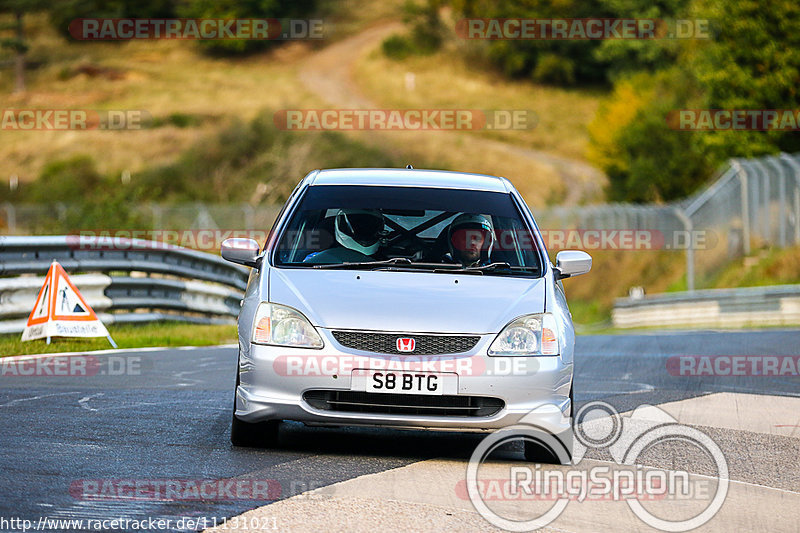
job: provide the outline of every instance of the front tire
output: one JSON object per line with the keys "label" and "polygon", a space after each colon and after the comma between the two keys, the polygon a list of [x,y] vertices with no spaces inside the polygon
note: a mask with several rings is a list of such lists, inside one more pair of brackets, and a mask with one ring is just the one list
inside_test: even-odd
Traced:
{"label": "front tire", "polygon": [[240,383],[238,365],[237,366],[236,386],[235,390],[230,437],[231,442],[234,446],[267,448],[276,447],[278,442],[278,436],[280,420],[270,420],[253,423],[242,421],[236,417],[236,392]]}
{"label": "front tire", "polygon": [[237,418],[234,412],[232,416],[231,433],[231,442],[234,446],[267,448],[276,447],[278,440],[279,424],[280,420],[271,420],[254,423],[245,422]]}
{"label": "front tire", "polygon": [[[562,462],[554,450],[530,440],[524,440],[524,454],[525,460],[529,462],[553,464],[562,464]],[[572,428],[568,431],[554,436],[558,441],[562,443],[567,453],[568,459],[567,463],[563,464],[570,464],[572,461]],[[575,413],[572,386],[569,393],[570,405],[570,419]]]}

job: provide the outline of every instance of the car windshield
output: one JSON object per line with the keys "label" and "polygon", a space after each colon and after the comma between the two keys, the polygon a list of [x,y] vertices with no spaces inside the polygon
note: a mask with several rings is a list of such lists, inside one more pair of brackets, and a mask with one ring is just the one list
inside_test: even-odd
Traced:
{"label": "car windshield", "polygon": [[541,276],[541,265],[535,239],[522,219],[513,199],[508,193],[469,190],[408,187],[318,185],[309,187],[279,240],[274,255],[275,265],[301,268],[412,269],[439,272],[465,272],[483,275],[510,275]]}

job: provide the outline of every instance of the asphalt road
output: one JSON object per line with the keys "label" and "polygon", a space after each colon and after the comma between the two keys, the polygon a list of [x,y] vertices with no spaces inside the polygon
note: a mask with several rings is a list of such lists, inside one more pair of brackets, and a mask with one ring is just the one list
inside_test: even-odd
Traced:
{"label": "asphalt road", "polygon": [[[307,428],[297,423],[283,424],[280,450],[233,449],[228,440],[236,360],[235,347],[141,351],[89,356],[82,361],[93,375],[77,376],[50,375],[16,376],[6,368],[0,382],[0,531],[16,530],[2,519],[79,518],[90,519],[199,518],[229,517],[268,502],[238,499],[164,501],[151,497],[124,500],[103,498],[86,492],[87,481],[135,482],[139,480],[277,480],[281,488],[271,495],[283,499],[314,488],[432,458],[467,458],[480,440],[478,435],[391,430]],[[644,403],[657,404],[723,391],[800,397],[799,379],[757,376],[719,377],[678,376],[668,370],[670,357],[682,355],[797,355],[800,351],[800,329],[737,332],[676,332],[642,335],[584,336],[577,340],[575,394],[576,404],[602,398],[623,412]],[[796,489],[800,485],[796,441],[785,436],[745,434],[710,428],[709,433],[730,456],[732,478]],[[791,468],[774,467],[788,460]]]}

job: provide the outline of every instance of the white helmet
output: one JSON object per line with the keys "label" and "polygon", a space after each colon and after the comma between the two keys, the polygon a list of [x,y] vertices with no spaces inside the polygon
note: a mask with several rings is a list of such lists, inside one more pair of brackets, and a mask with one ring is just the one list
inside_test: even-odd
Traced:
{"label": "white helmet", "polygon": [[337,214],[335,220],[335,237],[337,242],[347,248],[368,255],[374,254],[379,249],[381,233],[384,227],[384,220],[382,215],[378,210],[356,209],[341,209]]}

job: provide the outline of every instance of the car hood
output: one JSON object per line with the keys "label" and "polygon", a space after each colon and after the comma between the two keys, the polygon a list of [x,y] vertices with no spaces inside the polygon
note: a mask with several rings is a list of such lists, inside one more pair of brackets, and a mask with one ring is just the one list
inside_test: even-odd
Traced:
{"label": "car hood", "polygon": [[303,269],[270,269],[269,286],[269,298],[271,302],[287,305],[301,311],[315,326],[331,329],[355,329],[400,332],[463,333],[497,333],[512,319],[524,314],[544,312],[545,303],[545,278],[531,279],[496,276],[460,275],[418,272],[321,270]]}

